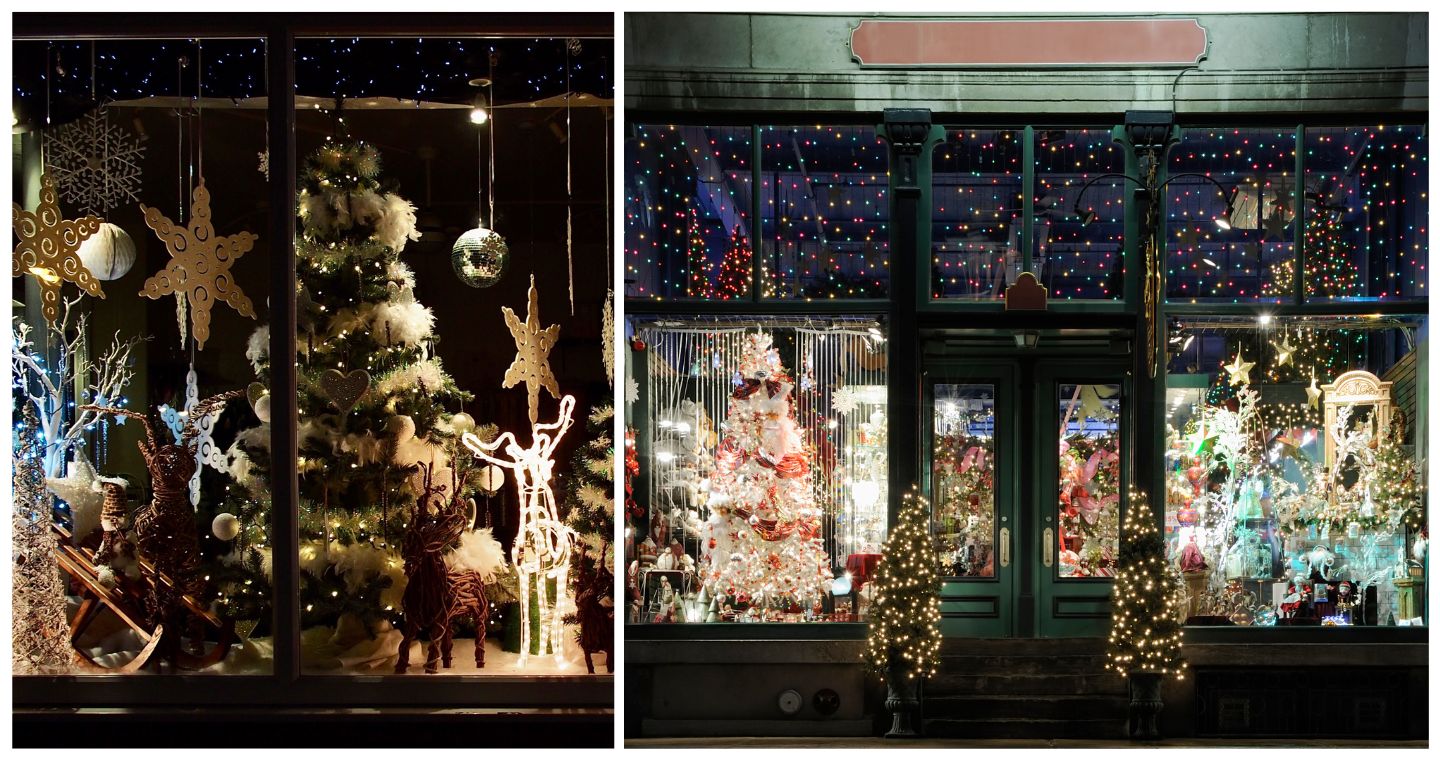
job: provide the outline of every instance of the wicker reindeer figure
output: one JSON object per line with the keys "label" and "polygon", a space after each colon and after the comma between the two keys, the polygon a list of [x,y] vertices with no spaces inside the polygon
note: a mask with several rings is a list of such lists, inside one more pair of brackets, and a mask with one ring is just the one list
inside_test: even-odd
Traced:
{"label": "wicker reindeer figure", "polygon": [[603,543],[596,562],[592,566],[583,553],[578,562],[576,583],[577,591],[576,604],[579,627],[578,640],[584,653],[588,673],[595,674],[592,655],[600,651],[606,654],[606,672],[613,672],[614,614],[614,575],[606,565],[609,543]]}
{"label": "wicker reindeer figure", "polygon": [[189,501],[189,482],[198,465],[195,443],[199,433],[194,424],[195,420],[223,406],[229,400],[245,394],[238,390],[215,395],[200,401],[190,412],[177,443],[159,444],[149,417],[126,409],[88,405],[79,408],[83,411],[95,411],[139,420],[147,438],[138,445],[151,479],[152,501],[135,512],[133,521],[135,540],[140,555],[152,563],[156,576],[147,583],[146,612],[151,625],[159,628],[162,638],[157,652],[174,663],[180,650],[180,633],[186,622],[187,611],[181,597],[189,595],[198,600],[205,587],[205,580],[200,567],[200,554],[194,510]]}
{"label": "wicker reindeer figure", "polygon": [[102,539],[95,555],[96,565],[108,565],[119,559],[133,559],[134,548],[126,534],[128,519],[128,508],[125,491],[126,487],[125,481],[117,478],[102,478],[101,483],[104,499],[101,516]]}
{"label": "wicker reindeer figure", "polygon": [[[429,638],[425,673],[436,673],[440,664],[442,646],[445,651],[445,667],[450,665],[450,643],[453,636],[451,622],[453,600],[450,575],[445,560],[445,552],[455,544],[467,526],[467,516],[456,507],[457,499],[446,500],[446,486],[432,484],[433,466],[418,462],[423,478],[423,486],[408,521],[402,547],[407,584],[402,599],[404,621],[395,674],[405,674],[408,668],[410,644],[424,632]],[[463,482],[457,473],[455,483],[457,493]],[[477,648],[483,643],[477,640]]]}

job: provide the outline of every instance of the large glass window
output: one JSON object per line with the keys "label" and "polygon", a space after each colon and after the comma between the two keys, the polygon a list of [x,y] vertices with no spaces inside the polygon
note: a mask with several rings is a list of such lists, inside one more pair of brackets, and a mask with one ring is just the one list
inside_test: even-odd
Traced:
{"label": "large glass window", "polygon": [[270,672],[273,647],[272,544],[268,489],[251,474],[270,470],[268,373],[251,362],[268,349],[266,333],[254,330],[269,319],[271,235],[254,199],[266,197],[266,178],[257,159],[267,149],[264,123],[242,108],[264,98],[264,51],[258,39],[15,42],[14,175],[16,218],[12,383],[15,545],[15,661],[17,674],[165,672],[232,674]]}
{"label": "large glass window", "polygon": [[1020,129],[956,129],[946,129],[945,141],[933,148],[932,167],[931,293],[935,298],[999,300],[1023,268],[1022,244],[1024,131]]}
{"label": "large glass window", "polygon": [[[1124,173],[1124,151],[1114,143],[1109,129],[1035,128],[1033,266],[1052,299],[1123,299],[1123,256],[1125,213],[1125,179],[1117,177],[1095,181],[1080,195],[1083,186],[1102,175]],[[1081,216],[1075,213],[1077,200]]]}
{"label": "large glass window", "polygon": [[996,387],[992,384],[936,384],[934,392],[934,413],[932,530],[946,577],[995,578],[996,511]]}
{"label": "large glass window", "polygon": [[755,234],[751,221],[753,171],[750,126],[631,125],[625,145],[625,294],[627,298],[724,300],[749,299]]}
{"label": "large glass window", "polygon": [[1059,578],[1108,577],[1113,575],[1118,559],[1121,500],[1120,460],[1121,450],[1121,386],[1117,384],[1081,384],[1061,383],[1057,386],[1060,419],[1057,518],[1060,529],[1056,535]]}
{"label": "large glass window", "polygon": [[[346,97],[297,113],[299,484],[301,665],[308,674],[447,674],[483,677],[594,673],[610,621],[601,600],[611,594],[611,400],[600,349],[608,279],[606,175],[609,41],[426,39],[297,40],[295,50],[299,85]],[[329,78],[337,61],[398,61],[409,76],[384,78],[357,64],[340,82]],[[394,97],[417,80],[425,83],[415,99]],[[682,161],[694,135],[673,142]]]}
{"label": "large glass window", "polygon": [[1170,556],[1185,578],[1192,624],[1289,625],[1424,625],[1423,533],[1426,495],[1423,478],[1425,401],[1422,351],[1424,319],[1383,317],[1222,319],[1195,317],[1172,323],[1172,357],[1167,381],[1166,524]]}
{"label": "large glass window", "polygon": [[636,379],[639,400],[630,407],[636,426],[634,505],[627,531],[627,622],[638,623],[855,621],[862,619],[869,600],[865,583],[873,572],[887,528],[888,479],[886,399],[887,345],[881,324],[869,319],[844,319],[826,323],[735,317],[719,321],[631,320],[635,336],[629,373]]}
{"label": "large glass window", "polygon": [[760,266],[762,297],[797,299],[884,298],[889,294],[889,206],[888,147],[871,126],[820,126],[816,127],[766,127],[761,130],[760,188],[764,246]]}
{"label": "large glass window", "polygon": [[1233,209],[1226,219],[1226,198],[1212,183],[1193,177],[1179,177],[1165,188],[1165,247],[1167,267],[1167,298],[1173,302],[1283,302],[1293,298],[1296,219],[1295,130],[1267,128],[1186,129],[1181,140],[1169,153],[1168,174],[1196,173],[1212,178],[1233,195]]}
{"label": "large glass window", "polygon": [[1303,229],[1305,298],[1317,301],[1386,300],[1426,297],[1428,290],[1428,139],[1422,126],[1307,127],[1304,134],[1305,216]]}

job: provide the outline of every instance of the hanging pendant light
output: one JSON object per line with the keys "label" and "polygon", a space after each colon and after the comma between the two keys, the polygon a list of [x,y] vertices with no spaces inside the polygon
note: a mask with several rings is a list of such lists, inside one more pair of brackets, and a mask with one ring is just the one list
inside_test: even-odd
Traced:
{"label": "hanging pendant light", "polygon": [[[493,54],[490,59],[492,77],[471,80],[470,84],[477,87],[489,88],[490,97],[478,96],[470,117],[472,122],[489,130],[489,169],[488,176],[489,220],[481,219],[481,225],[462,234],[452,248],[452,267],[457,277],[465,284],[477,288],[486,288],[494,285],[501,280],[508,265],[509,255],[508,246],[503,237],[485,224],[494,225],[494,148],[493,99],[493,69],[495,58]],[[480,184],[482,188],[486,185],[482,177]]]}

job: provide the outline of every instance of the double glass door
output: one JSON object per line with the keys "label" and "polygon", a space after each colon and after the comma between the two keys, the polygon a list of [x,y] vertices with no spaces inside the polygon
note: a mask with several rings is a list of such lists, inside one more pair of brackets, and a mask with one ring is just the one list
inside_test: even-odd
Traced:
{"label": "double glass door", "polygon": [[1109,621],[1109,597],[1118,554],[1121,517],[1126,507],[1130,434],[1128,360],[1094,360],[1071,356],[1038,354],[1007,357],[969,356],[932,364],[926,371],[927,449],[931,455],[927,487],[932,503],[932,532],[946,576],[941,595],[942,631],[949,637],[1103,636]]}

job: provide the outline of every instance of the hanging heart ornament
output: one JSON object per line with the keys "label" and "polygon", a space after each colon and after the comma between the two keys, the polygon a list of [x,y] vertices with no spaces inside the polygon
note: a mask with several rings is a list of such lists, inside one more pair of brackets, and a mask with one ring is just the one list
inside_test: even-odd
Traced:
{"label": "hanging heart ornament", "polygon": [[343,413],[348,413],[369,390],[372,378],[366,370],[353,370],[346,375],[335,369],[328,369],[321,375],[320,382],[321,389],[337,409]]}

